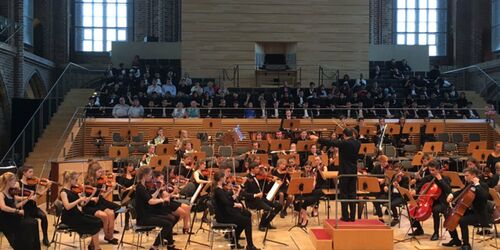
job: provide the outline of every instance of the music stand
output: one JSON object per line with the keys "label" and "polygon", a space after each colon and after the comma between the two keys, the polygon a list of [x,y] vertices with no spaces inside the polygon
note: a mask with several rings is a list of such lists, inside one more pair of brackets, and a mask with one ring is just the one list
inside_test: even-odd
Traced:
{"label": "music stand", "polygon": [[472,154],[474,151],[475,150],[486,150],[487,148],[487,142],[485,141],[478,141],[476,142],[469,142],[468,149],[467,147],[467,152],[468,154]]}
{"label": "music stand", "polygon": [[156,146],[155,153],[160,156],[163,155],[175,155],[175,145],[173,144],[160,144]]}
{"label": "music stand", "polygon": [[[321,159],[324,166],[328,166],[328,156],[326,154],[322,154],[318,156],[321,158]],[[309,156],[308,157],[308,161],[312,163],[314,163],[315,157],[317,156],[311,155]]]}
{"label": "music stand", "polygon": [[298,152],[300,152],[309,151],[309,150],[311,146],[316,144],[316,141],[309,140],[303,141],[304,140],[299,140],[297,143],[296,147]]}
{"label": "music stand", "polygon": [[387,169],[385,172],[385,174],[388,179],[388,180],[392,180],[392,179],[394,175],[395,173],[396,175],[396,171],[395,171],[391,169]]}
{"label": "music stand", "polygon": [[282,154],[278,155],[279,160],[280,159],[285,159],[288,163],[288,159],[290,158],[294,158],[295,160],[295,162],[299,163],[300,161],[300,155],[296,153],[293,153],[289,154]]}
{"label": "music stand", "polygon": [[298,119],[284,119],[283,122],[283,126],[281,126],[285,129],[292,130],[300,127],[300,125],[301,121]]}
{"label": "music stand", "polygon": [[421,166],[422,164],[422,160],[424,153],[422,151],[418,151],[420,152],[416,152],[418,153],[414,155],[411,163],[412,166]]}
{"label": "music stand", "polygon": [[442,174],[442,176],[448,176],[446,177],[450,178],[451,184],[450,182],[451,187],[460,188],[460,189],[464,187],[465,186],[460,177],[458,173],[453,171],[443,171]]}
{"label": "music stand", "polygon": [[[338,190],[332,190],[335,192],[332,192],[330,183],[328,186],[328,189],[323,189],[322,192],[326,195],[328,207],[327,212],[327,217],[329,220],[330,216],[330,196],[334,194]],[[338,171],[320,171],[320,174],[323,179],[328,181],[328,179],[337,179],[339,174]]]}
{"label": "music stand", "polygon": [[399,135],[401,133],[401,129],[400,124],[394,123],[390,123],[392,124],[387,124],[386,130],[386,134],[389,135]]}
{"label": "music stand", "polygon": [[111,146],[109,149],[108,155],[110,158],[117,159],[128,158],[129,156],[129,151],[128,147],[118,146]]}
{"label": "music stand", "polygon": [[91,137],[95,140],[94,143],[94,144],[97,148],[97,153],[95,154],[99,155],[100,153],[104,154],[104,152],[101,152],[101,146],[105,145],[104,144],[104,138],[108,136],[109,134],[109,128],[107,128],[93,127],[91,130]]}
{"label": "music stand", "polygon": [[262,150],[266,152],[268,151],[269,147],[269,145],[267,141],[261,140],[263,141],[252,141],[250,144],[250,148],[252,148],[252,144],[255,142],[257,142],[259,146],[258,149]]}
{"label": "music stand", "polygon": [[373,143],[362,143],[358,153],[360,155],[365,155],[366,158],[366,155],[373,154],[375,153],[375,144]]}
{"label": "music stand", "polygon": [[139,133],[137,128],[133,127],[129,128],[121,128],[120,130],[120,134],[123,138],[127,138],[129,140],[134,136],[138,136]]}
{"label": "music stand", "polygon": [[149,164],[154,170],[162,172],[160,171],[164,170],[162,169],[169,166],[171,156],[167,155],[163,155],[159,156],[152,156]]}
{"label": "music stand", "polygon": [[[195,222],[196,216],[198,212],[197,210],[194,210],[194,215],[192,216],[188,238],[186,242],[185,249],[186,249],[189,244],[193,243],[201,245],[208,247],[210,247],[209,244],[204,243],[192,240],[191,241],[191,237],[193,234],[193,229]],[[210,185],[199,184],[194,194],[191,198],[190,201],[190,206],[195,207],[197,202],[199,201],[198,198],[200,194],[204,188],[204,186],[208,186]],[[202,222],[199,229],[196,231],[198,231],[202,228],[203,222]]]}
{"label": "music stand", "polygon": [[420,132],[420,124],[416,123],[405,123],[403,127],[402,133],[405,134],[419,134]]}
{"label": "music stand", "polygon": [[[294,195],[300,204],[300,208],[303,202],[303,195],[312,193],[312,192],[314,188],[314,178],[297,178],[295,179],[291,179],[288,187],[287,194]],[[300,226],[298,225],[299,215],[297,218],[297,223],[287,230],[290,231],[295,228]],[[300,229],[307,233],[307,228],[305,227],[300,227]]]}
{"label": "music stand", "polygon": [[[396,188],[402,197],[405,201],[404,205],[405,205],[407,211],[409,212],[409,205],[413,206],[417,206],[417,203],[414,199],[409,190],[400,186],[396,187]],[[414,234],[414,230],[412,226],[412,220],[413,219],[409,218],[410,222],[410,226],[406,233],[403,240],[395,240],[395,244],[396,243],[404,242],[408,240],[412,241],[414,239],[416,240],[418,244],[420,244],[419,240],[412,234]],[[411,231],[412,235],[410,238],[406,238],[410,231]]]}
{"label": "music stand", "polygon": [[199,161],[197,160],[204,161],[206,160],[206,153],[202,151],[198,152],[194,152],[186,154],[192,157],[194,161]]}
{"label": "music stand", "polygon": [[342,135],[343,133],[344,128],[338,125],[336,125],[335,132],[337,135]]}
{"label": "music stand", "polygon": [[209,118],[205,118],[204,120],[203,118],[203,122],[202,124],[203,128],[208,129],[217,129],[221,128],[222,122],[222,120],[220,119]]}
{"label": "music stand", "polygon": [[289,150],[291,142],[289,139],[283,139],[279,140],[270,140],[270,150],[273,151],[285,150]]}
{"label": "music stand", "polygon": [[489,154],[492,154],[490,153],[494,151],[493,150],[481,149],[477,150],[473,150],[472,157],[477,160],[481,162],[485,162],[486,161]]}
{"label": "music stand", "polygon": [[437,142],[425,142],[425,143],[422,150],[423,153],[432,153],[434,156],[441,152],[442,152],[443,144],[443,142],[439,142],[441,141]]}
{"label": "music stand", "polygon": [[427,123],[426,126],[425,134],[435,134],[444,133],[444,124],[442,123]]}
{"label": "music stand", "polygon": [[361,135],[368,136],[375,136],[377,131],[376,127],[374,126],[363,126],[365,127],[361,127],[360,130],[359,134]]}
{"label": "music stand", "polygon": [[377,177],[369,176],[364,176],[360,175],[357,179],[358,188],[357,189],[360,194],[377,193],[381,192],[380,191],[380,184]]}
{"label": "music stand", "polygon": [[189,138],[191,139],[187,139],[186,141],[192,143],[192,146],[193,150],[200,151],[201,149],[201,140],[196,138]]}

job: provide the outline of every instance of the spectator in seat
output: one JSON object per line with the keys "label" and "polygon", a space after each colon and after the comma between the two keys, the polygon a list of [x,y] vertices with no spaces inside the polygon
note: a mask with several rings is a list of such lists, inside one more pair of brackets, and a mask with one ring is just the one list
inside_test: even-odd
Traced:
{"label": "spectator in seat", "polygon": [[457,105],[458,103],[458,108],[463,108],[467,107],[468,101],[466,97],[466,96],[465,92],[460,92],[458,99],[456,101]]}
{"label": "spectator in seat", "polygon": [[405,78],[402,72],[400,72],[398,68],[394,68],[392,76],[393,79],[402,80],[406,79]]}
{"label": "spectator in seat", "polygon": [[271,114],[267,114],[269,115],[273,118],[280,118],[279,101],[277,100],[273,102],[273,108],[270,113]]}
{"label": "spectator in seat", "polygon": [[190,95],[193,95],[194,92],[196,92],[199,94],[197,95],[202,95],[203,93],[203,88],[201,87],[199,82],[196,82],[194,86],[191,88]]}
{"label": "spectator in seat", "polygon": [[256,113],[254,108],[253,107],[253,103],[248,101],[247,106],[244,111],[244,118],[249,119],[257,118],[256,117]]}
{"label": "spectator in seat", "polygon": [[168,79],[164,85],[162,85],[162,91],[164,94],[164,96],[167,92],[170,93],[171,96],[176,96],[177,94],[177,90],[175,85],[173,84],[171,79]]}
{"label": "spectator in seat", "polygon": [[491,121],[493,121],[494,123],[496,113],[495,106],[495,102],[490,100],[491,101],[488,101],[485,107],[485,115],[488,122]]}
{"label": "spectator in seat", "polygon": [[114,106],[113,109],[112,113],[113,117],[118,118],[123,118],[128,117],[129,105],[128,106],[125,102],[125,98],[124,97],[120,97],[119,99],[119,103]]}
{"label": "spectator in seat", "polygon": [[207,86],[203,88],[203,93],[206,93],[209,97],[210,95],[210,97],[215,95],[215,91],[213,86],[213,82],[209,81],[207,84]]}
{"label": "spectator in seat", "polygon": [[199,118],[200,116],[200,109],[196,106],[198,106],[198,103],[194,100],[193,99],[190,103],[190,107],[188,108],[187,109],[187,117],[190,118]]}
{"label": "spectator in seat", "polygon": [[434,65],[432,70],[429,72],[428,77],[431,82],[433,82],[440,77],[441,73],[439,67],[439,65]]}
{"label": "spectator in seat", "polygon": [[261,99],[260,102],[260,106],[261,118],[267,118],[266,102],[266,100],[265,99]]}
{"label": "spectator in seat", "polygon": [[142,105],[140,103],[138,98],[134,98],[133,102],[131,107],[129,107],[128,114],[129,117],[132,118],[139,118],[144,116],[144,109]]}
{"label": "spectator in seat", "polygon": [[462,112],[463,116],[467,118],[468,119],[478,119],[479,117],[479,115],[477,111],[472,108],[472,102],[467,102],[466,110],[465,108]]}
{"label": "spectator in seat", "polygon": [[226,118],[228,113],[226,102],[227,101],[223,98],[221,98],[219,102],[219,109],[216,111],[217,117],[222,118]]}
{"label": "spectator in seat", "polygon": [[187,116],[186,111],[182,102],[178,102],[176,105],[176,107],[172,113],[172,117],[175,118],[185,118]]}
{"label": "spectator in seat", "polygon": [[157,110],[155,110],[156,106],[154,102],[155,101],[150,100],[148,103],[148,104],[144,111],[145,117],[149,118],[153,118],[157,117]]}
{"label": "spectator in seat", "polygon": [[372,79],[380,79],[381,77],[381,70],[379,65],[375,66],[375,69],[372,71],[371,76]]}
{"label": "spectator in seat", "polygon": [[160,82],[159,79],[154,79],[152,82],[152,84],[148,86],[147,93],[150,97],[153,93],[156,93],[162,96],[163,95],[163,91],[161,85],[157,84]]}
{"label": "spectator in seat", "polygon": [[406,59],[402,59],[402,60],[397,62],[396,64],[398,68],[399,71],[402,72],[411,72],[412,69],[411,68],[408,64]]}

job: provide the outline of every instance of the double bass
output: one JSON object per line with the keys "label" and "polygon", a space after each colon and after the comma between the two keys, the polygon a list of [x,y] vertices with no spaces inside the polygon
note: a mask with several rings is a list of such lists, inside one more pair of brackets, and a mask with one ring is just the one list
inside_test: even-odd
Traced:
{"label": "double bass", "polygon": [[449,211],[444,223],[444,227],[449,231],[455,230],[459,223],[459,221],[463,216],[467,210],[471,207],[473,202],[475,198],[475,193],[472,188],[472,184],[470,184],[451,202],[457,204]]}
{"label": "double bass", "polygon": [[409,210],[409,215],[413,218],[418,221],[424,221],[428,219],[432,214],[432,209],[434,201],[438,199],[442,192],[441,188],[435,183],[435,176],[432,180],[424,184],[421,189],[417,202],[417,205],[410,205]]}

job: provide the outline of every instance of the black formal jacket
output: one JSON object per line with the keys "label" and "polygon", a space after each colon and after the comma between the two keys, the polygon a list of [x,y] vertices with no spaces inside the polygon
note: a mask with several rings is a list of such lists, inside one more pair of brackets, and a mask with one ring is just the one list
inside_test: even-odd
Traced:
{"label": "black formal jacket", "polygon": [[[491,216],[488,212],[487,206],[487,202],[489,198],[489,192],[487,184],[483,182],[481,182],[477,185],[472,187],[472,189],[475,193],[475,197],[469,212],[473,212],[472,213],[477,215],[478,217],[478,223],[484,224],[488,223]],[[454,199],[460,195],[461,193],[465,188],[464,186],[464,188],[460,190],[453,193],[453,195]]]}
{"label": "black formal jacket", "polygon": [[214,202],[215,214],[217,221],[230,221],[232,218],[234,221],[235,215],[241,214],[241,213],[240,209],[234,207],[234,200],[233,200],[230,192],[225,191],[218,187],[215,189],[214,196]]}
{"label": "black formal jacket", "polygon": [[351,138],[347,140],[337,140],[319,139],[318,141],[321,145],[325,145],[329,147],[332,146],[339,148],[339,163],[340,165],[339,170],[339,174],[357,174],[357,165],[358,153],[361,145],[359,141]]}
{"label": "black formal jacket", "polygon": [[[448,194],[452,193],[451,186],[451,182],[450,178],[446,176],[442,176],[442,180],[440,182],[436,179],[434,180],[441,190],[441,194],[438,200],[440,203],[446,205],[447,203],[446,199],[447,199]],[[416,184],[416,190],[417,194],[419,194],[424,184],[429,182],[435,177],[430,174],[425,176]]]}

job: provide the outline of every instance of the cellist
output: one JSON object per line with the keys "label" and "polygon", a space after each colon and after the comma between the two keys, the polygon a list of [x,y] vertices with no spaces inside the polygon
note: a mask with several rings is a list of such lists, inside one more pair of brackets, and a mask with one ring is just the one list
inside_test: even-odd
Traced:
{"label": "cellist", "polygon": [[[443,246],[461,246],[460,250],[468,250],[472,249],[469,243],[469,230],[467,226],[477,224],[487,224],[488,220],[487,204],[488,196],[488,186],[484,183],[480,182],[479,176],[481,172],[476,168],[468,168],[464,170],[464,177],[466,182],[471,185],[470,190],[475,193],[475,196],[471,207],[467,210],[462,218],[460,218],[459,223],[461,229],[462,241],[460,241],[456,229],[450,232],[452,239],[449,243],[443,243]],[[447,198],[447,202],[451,203],[455,197],[458,197],[464,189],[468,188],[469,184],[467,187],[459,191],[449,194]]]}
{"label": "cellist", "polygon": [[[447,197],[451,192],[450,180],[449,177],[441,175],[441,166],[439,162],[434,160],[432,160],[427,163],[426,167],[430,174],[425,176],[420,179],[416,186],[416,190],[412,191],[412,195],[415,195],[415,191],[419,194],[424,184],[434,181],[441,190],[441,194],[438,199],[433,202],[432,211],[433,222],[434,228],[434,232],[429,240],[434,241],[439,240],[440,213],[441,214],[445,215],[448,206],[446,200]],[[416,220],[413,220],[412,226],[417,228],[413,233],[410,233],[410,235],[416,236],[425,234],[420,222]]]}

